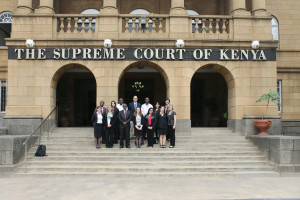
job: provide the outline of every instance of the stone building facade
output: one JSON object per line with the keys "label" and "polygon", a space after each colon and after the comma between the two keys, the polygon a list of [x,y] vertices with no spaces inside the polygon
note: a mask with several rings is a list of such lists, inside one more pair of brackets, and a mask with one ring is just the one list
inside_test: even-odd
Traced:
{"label": "stone building facade", "polygon": [[[178,131],[189,131],[191,127],[218,126],[228,126],[235,131],[250,135],[258,133],[251,120],[261,117],[266,107],[266,103],[255,103],[259,97],[270,90],[278,91],[281,95],[281,107],[279,112],[277,105],[271,105],[267,113],[267,118],[274,119],[270,134],[297,134],[297,122],[300,118],[299,40],[300,6],[299,1],[259,0],[153,0],[149,1],[129,0],[80,0],[76,1],[66,0],[1,0],[1,13],[12,13],[11,31],[5,37],[4,45],[0,49],[0,78],[3,82],[2,88],[4,92],[1,99],[4,103],[3,116],[3,126],[7,127],[10,134],[31,134],[33,125],[44,118],[60,103],[63,108],[58,114],[57,124],[61,126],[60,118],[65,114],[68,119],[67,126],[89,126],[89,117],[95,106],[103,99],[107,105],[113,100],[123,97],[127,102],[131,101],[132,95],[137,93],[142,103],[144,97],[150,96],[153,104],[157,101],[163,103],[166,97],[170,98],[178,116]],[[32,39],[35,44],[33,48],[25,46],[26,39]],[[104,39],[109,39],[113,42],[110,48],[104,47]],[[184,47],[178,48],[175,42],[180,39],[184,41]],[[253,41],[259,41],[260,46],[257,50],[251,46]]]}

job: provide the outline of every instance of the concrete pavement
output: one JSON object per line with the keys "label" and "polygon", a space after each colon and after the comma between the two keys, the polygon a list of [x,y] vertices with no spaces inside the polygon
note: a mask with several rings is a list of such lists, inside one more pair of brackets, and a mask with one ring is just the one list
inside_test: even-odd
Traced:
{"label": "concrete pavement", "polygon": [[66,200],[70,199],[75,200],[117,200],[121,199],[136,200],[160,199],[167,200],[175,200],[182,199],[186,200],[211,199],[282,199],[300,199],[300,177],[260,177],[216,178],[153,178],[149,177],[145,178],[113,178],[109,179],[97,178],[88,178],[0,178],[0,200]]}

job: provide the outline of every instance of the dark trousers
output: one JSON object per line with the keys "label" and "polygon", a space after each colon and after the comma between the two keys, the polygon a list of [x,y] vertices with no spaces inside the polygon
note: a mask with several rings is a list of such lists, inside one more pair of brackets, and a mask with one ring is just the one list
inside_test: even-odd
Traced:
{"label": "dark trousers", "polygon": [[175,146],[175,129],[173,129],[173,126],[168,125],[168,133],[170,140],[170,146]]}
{"label": "dark trousers", "polygon": [[[106,134],[103,134],[102,137],[102,144],[105,144],[106,142]],[[102,129],[102,133],[105,133],[105,126],[103,125]]]}
{"label": "dark trousers", "polygon": [[[142,130],[143,132],[143,139],[146,139],[146,135],[148,131],[146,127],[147,126],[143,126]],[[147,137],[148,137],[148,136],[147,135]]]}
{"label": "dark trousers", "polygon": [[114,128],[113,126],[109,128],[106,126],[105,129],[105,135],[106,143],[106,147],[112,147],[114,142]]}
{"label": "dark trousers", "polygon": [[147,133],[148,145],[146,146],[150,146],[153,147],[154,137],[154,128],[151,130],[147,128],[146,131],[147,129]]}
{"label": "dark trousers", "polygon": [[117,144],[118,144],[118,140],[120,139],[120,133],[119,126],[115,126],[114,129],[114,143]]}
{"label": "dark trousers", "polygon": [[126,147],[129,147],[130,145],[130,125],[126,125],[128,126],[122,127],[124,126],[120,127],[120,147],[123,147],[124,145],[124,139],[126,139]]}

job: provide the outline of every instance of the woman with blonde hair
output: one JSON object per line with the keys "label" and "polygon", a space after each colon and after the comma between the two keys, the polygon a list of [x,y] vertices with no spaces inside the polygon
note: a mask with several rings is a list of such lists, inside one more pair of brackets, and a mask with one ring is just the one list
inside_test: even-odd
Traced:
{"label": "woman with blonde hair", "polygon": [[173,105],[169,105],[168,110],[168,115],[167,113],[168,121],[168,134],[170,137],[170,144],[169,148],[174,148],[175,144],[175,136],[176,120],[176,112],[174,111],[174,107]]}
{"label": "woman with blonde hair", "polygon": [[105,134],[106,144],[106,148],[112,148],[113,146],[114,140],[113,142],[114,136],[114,130],[117,117],[111,106],[110,105],[107,109],[107,113],[104,116],[103,124],[105,125]]}
{"label": "woman with blonde hair", "polygon": [[137,107],[133,116],[134,132],[135,137],[136,135],[136,144],[138,148],[140,148],[142,144],[143,129],[144,119],[143,115],[141,111],[141,108],[139,107]]}

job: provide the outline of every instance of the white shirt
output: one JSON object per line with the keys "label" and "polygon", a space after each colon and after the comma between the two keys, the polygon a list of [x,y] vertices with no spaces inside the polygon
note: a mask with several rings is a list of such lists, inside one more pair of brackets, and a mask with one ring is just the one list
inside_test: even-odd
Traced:
{"label": "white shirt", "polygon": [[101,124],[103,123],[102,119],[103,121],[103,117],[102,114],[97,112],[97,124]]}
{"label": "white shirt", "polygon": [[145,102],[145,104],[143,104],[141,108],[141,113],[142,111],[143,116],[146,116],[148,112],[149,108],[153,108],[153,107],[149,102],[148,106]]}
{"label": "white shirt", "polygon": [[116,105],[119,111],[122,111],[123,109],[123,105],[118,104]]}

